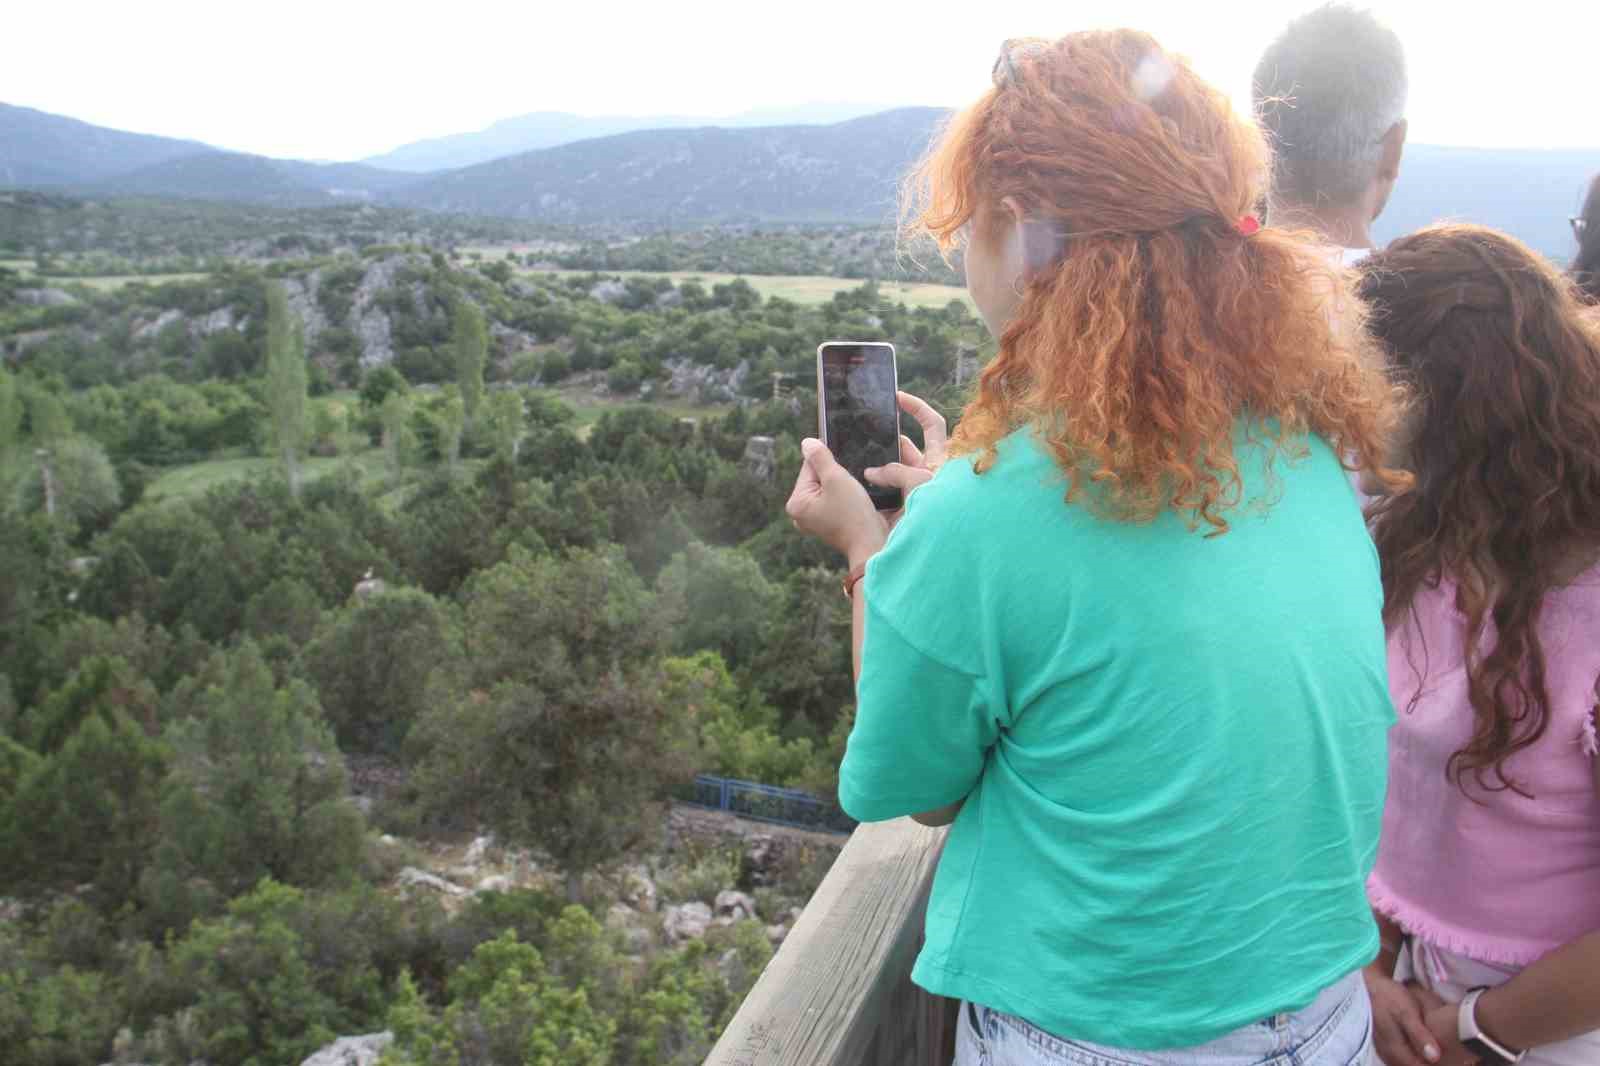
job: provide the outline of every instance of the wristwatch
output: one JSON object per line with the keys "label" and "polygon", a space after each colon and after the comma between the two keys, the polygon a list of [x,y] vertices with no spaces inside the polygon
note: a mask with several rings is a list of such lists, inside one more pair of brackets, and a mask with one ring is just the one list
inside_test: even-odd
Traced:
{"label": "wristwatch", "polygon": [[1478,999],[1488,990],[1486,986],[1479,986],[1469,990],[1460,1002],[1458,1010],[1458,1037],[1465,1048],[1477,1057],[1484,1066],[1509,1066],[1522,1060],[1527,1054],[1526,1050],[1515,1051],[1501,1044],[1489,1036],[1479,1027],[1475,1014],[1475,1009]]}

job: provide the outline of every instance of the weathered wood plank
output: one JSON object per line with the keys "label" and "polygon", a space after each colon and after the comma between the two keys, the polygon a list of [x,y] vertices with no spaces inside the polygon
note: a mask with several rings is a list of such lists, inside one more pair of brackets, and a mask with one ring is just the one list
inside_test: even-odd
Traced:
{"label": "weathered wood plank", "polygon": [[851,1066],[948,1066],[953,1061],[958,1004],[954,1001],[933,995],[911,983],[907,974],[893,987],[888,1004],[879,1019],[875,1037],[867,1052]]}
{"label": "weathered wood plank", "polygon": [[[916,998],[908,976],[920,943],[927,897],[945,832],[904,819],[859,826],[707,1059],[704,1066],[872,1066],[931,1066],[934,1052],[915,1047],[925,1041],[945,1042],[938,1019],[942,1008]],[[880,1026],[885,1029],[883,1045],[877,1043]]]}

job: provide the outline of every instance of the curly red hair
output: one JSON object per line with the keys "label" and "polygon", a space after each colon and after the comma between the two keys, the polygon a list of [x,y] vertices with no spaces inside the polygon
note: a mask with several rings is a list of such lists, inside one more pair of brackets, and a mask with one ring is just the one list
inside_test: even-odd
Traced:
{"label": "curly red hair", "polygon": [[1094,484],[1093,505],[1123,520],[1148,521],[1170,506],[1221,533],[1242,489],[1232,448],[1236,425],[1246,415],[1264,439],[1290,451],[1310,432],[1392,488],[1405,477],[1385,467],[1387,440],[1398,413],[1397,391],[1386,379],[1346,272],[1304,236],[1267,229],[1247,237],[1236,224],[1260,202],[1269,170],[1269,149],[1255,124],[1236,115],[1225,97],[1145,33],[1118,29],[1008,46],[1003,81],[955,118],[907,183],[909,230],[932,236],[946,255],[965,240],[970,222],[994,215],[1012,197],[1029,223],[1054,235],[1049,257],[1036,268],[952,440],[952,454],[979,452],[978,470],[993,464],[998,440],[1024,425],[1036,426],[1069,479],[1069,501]]}

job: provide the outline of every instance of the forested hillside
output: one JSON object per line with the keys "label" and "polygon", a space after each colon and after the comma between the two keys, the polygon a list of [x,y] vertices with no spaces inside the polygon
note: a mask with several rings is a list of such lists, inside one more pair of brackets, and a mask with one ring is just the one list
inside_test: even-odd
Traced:
{"label": "forested hillside", "polygon": [[59,185],[92,181],[210,149],[198,142],[130,133],[32,109],[0,103],[0,188]]}
{"label": "forested hillside", "polygon": [[900,175],[925,149],[946,111],[934,108],[906,108],[830,125],[734,129],[715,127],[642,131],[578,142],[435,175],[391,195],[396,202],[437,210],[470,211],[561,222],[626,221],[671,224],[733,221],[886,222],[894,216]]}
{"label": "forested hillside", "polygon": [[801,436],[813,431],[812,365],[817,337],[860,335],[894,339],[906,384],[953,408],[987,345],[963,301],[914,310],[882,299],[870,282],[813,306],[759,296],[749,284],[530,272],[501,257],[474,263],[421,247],[372,247],[362,253],[228,265],[193,278],[99,286],[5,268],[0,281],[0,851],[14,859],[0,868],[0,1045],[19,1066],[89,1062],[292,1066],[339,1034],[391,1032],[390,1062],[699,1063],[831,859],[831,847],[796,839],[705,838],[667,821],[668,800],[699,771],[830,793],[850,718],[849,621],[833,561],[781,515]]}

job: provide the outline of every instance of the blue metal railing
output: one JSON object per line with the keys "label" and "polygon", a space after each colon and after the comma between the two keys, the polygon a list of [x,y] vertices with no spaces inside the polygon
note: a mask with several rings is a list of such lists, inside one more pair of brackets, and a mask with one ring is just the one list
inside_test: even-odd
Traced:
{"label": "blue metal railing", "polygon": [[729,812],[743,818],[807,829],[841,833],[850,833],[857,823],[836,806],[806,792],[751,782],[708,775],[700,775],[678,795],[681,800],[692,805]]}

